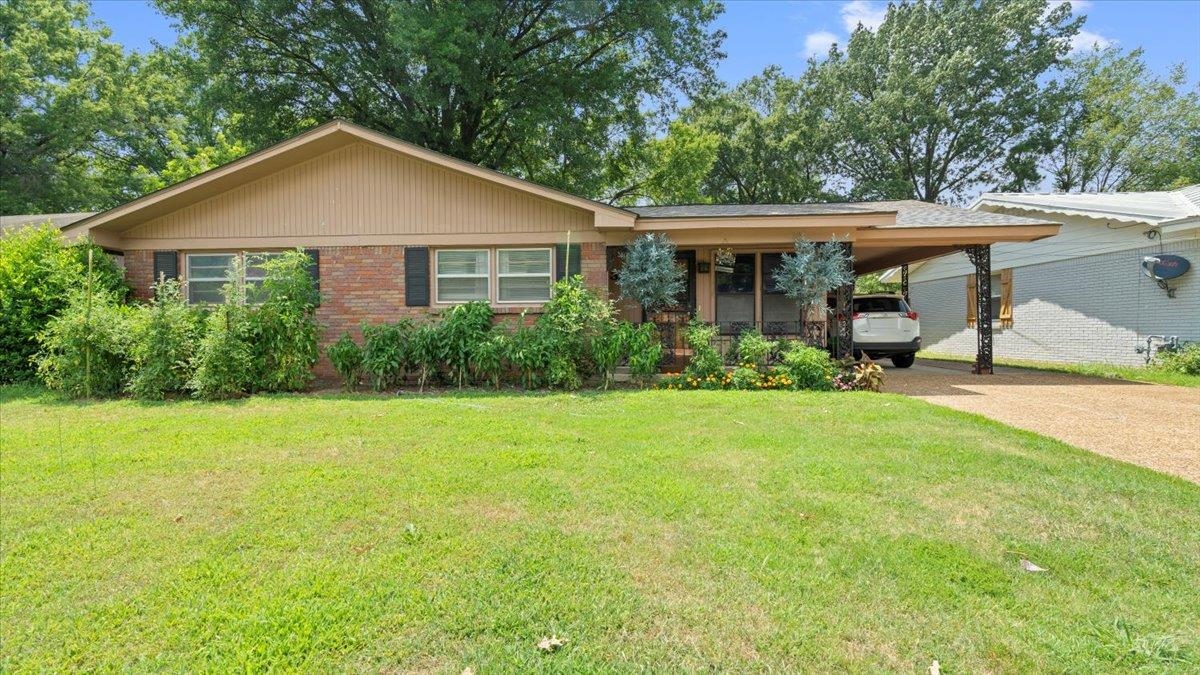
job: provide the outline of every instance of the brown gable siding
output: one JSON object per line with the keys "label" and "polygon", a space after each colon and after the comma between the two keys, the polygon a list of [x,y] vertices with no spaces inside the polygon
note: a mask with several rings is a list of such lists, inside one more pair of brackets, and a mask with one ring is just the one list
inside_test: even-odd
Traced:
{"label": "brown gable siding", "polygon": [[182,248],[200,248],[197,243],[212,242],[212,247],[238,246],[238,238],[308,238],[355,237],[398,235],[464,235],[526,233],[594,232],[592,213],[430,163],[360,142],[332,151],[137,226],[124,233],[123,239],[141,245],[174,241]]}

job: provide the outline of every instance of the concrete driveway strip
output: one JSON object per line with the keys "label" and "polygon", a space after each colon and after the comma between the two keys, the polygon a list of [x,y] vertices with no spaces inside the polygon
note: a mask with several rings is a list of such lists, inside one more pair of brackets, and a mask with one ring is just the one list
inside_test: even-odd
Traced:
{"label": "concrete driveway strip", "polygon": [[997,368],[994,376],[971,376],[968,363],[920,361],[910,369],[889,368],[885,360],[885,390],[906,395],[967,412],[977,413],[1018,428],[1029,430],[1105,455],[1200,483],[1200,389],[1139,383],[1014,368]]}

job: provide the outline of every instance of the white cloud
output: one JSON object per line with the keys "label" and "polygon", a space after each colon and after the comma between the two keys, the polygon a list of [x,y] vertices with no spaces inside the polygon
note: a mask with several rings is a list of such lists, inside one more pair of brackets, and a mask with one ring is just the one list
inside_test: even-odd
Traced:
{"label": "white cloud", "polygon": [[1095,32],[1084,30],[1080,30],[1077,34],[1072,37],[1070,43],[1070,51],[1073,53],[1090,50],[1094,48],[1101,49],[1106,48],[1115,44],[1116,40],[1105,37]]}
{"label": "white cloud", "polygon": [[868,30],[875,30],[885,19],[887,11],[886,5],[878,5],[867,0],[853,0],[842,5],[840,13],[845,29],[848,33],[852,33],[860,23]]}
{"label": "white cloud", "polygon": [[831,46],[838,42],[838,37],[833,33],[826,31],[819,31],[805,35],[804,50],[804,55],[806,58],[817,57],[821,57],[827,54]]}

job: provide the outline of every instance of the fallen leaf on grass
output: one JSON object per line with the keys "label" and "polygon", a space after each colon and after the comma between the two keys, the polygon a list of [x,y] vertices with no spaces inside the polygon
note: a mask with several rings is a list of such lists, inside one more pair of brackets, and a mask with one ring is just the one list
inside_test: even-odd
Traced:
{"label": "fallen leaf on grass", "polygon": [[1027,572],[1044,572],[1048,570],[1039,566],[1027,559],[1021,558],[1020,563],[1021,569]]}
{"label": "fallen leaf on grass", "polygon": [[566,644],[566,640],[558,637],[555,634],[550,636],[544,637],[537,643],[537,648],[544,653],[551,653],[558,650]]}
{"label": "fallen leaf on grass", "polygon": [[930,675],[940,675],[940,665],[938,661],[934,660],[930,666],[929,671]]}
{"label": "fallen leaf on grass", "polygon": [[173,518],[173,522],[177,523],[181,523],[183,520],[183,516],[181,515],[177,515]]}

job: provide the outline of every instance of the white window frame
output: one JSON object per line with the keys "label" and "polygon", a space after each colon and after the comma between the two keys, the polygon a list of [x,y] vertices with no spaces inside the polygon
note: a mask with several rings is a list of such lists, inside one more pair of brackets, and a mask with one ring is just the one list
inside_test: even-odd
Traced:
{"label": "white window frame", "polygon": [[198,251],[185,253],[185,281],[188,285],[187,294],[188,305],[219,304],[192,300],[190,285],[192,281],[199,281],[203,282],[220,281],[223,285],[228,279],[224,274],[220,278],[206,277],[192,277],[191,272],[191,258],[195,256],[230,256],[236,259],[240,257],[242,264],[242,283],[245,288],[248,281],[262,281],[266,277],[247,277],[246,272],[246,266],[247,256],[279,254],[283,251],[224,251]]}
{"label": "white window frame", "polygon": [[[444,249],[436,249],[433,267],[435,303],[441,305],[454,305],[481,300],[487,302],[491,302],[493,290],[493,285],[491,281],[492,261],[492,250],[487,248],[446,248]],[[487,268],[483,273],[467,274],[440,274],[439,256],[444,252],[485,252],[484,258]],[[484,297],[471,300],[442,300],[440,296],[441,284],[441,278],[483,278],[487,281],[485,295]]]}
{"label": "white window frame", "polygon": [[[551,247],[528,247],[514,248],[506,247],[495,249],[496,263],[496,277],[495,300],[496,304],[505,305],[527,305],[542,304],[549,301],[553,295],[555,264],[555,250]],[[500,282],[502,278],[539,278],[546,277],[548,282],[548,294],[545,299],[535,300],[514,300],[506,301],[500,300]],[[548,251],[548,269],[546,274],[534,273],[501,273],[501,267],[499,263],[499,258],[502,251],[520,252],[527,251]]]}
{"label": "white window frame", "polygon": [[990,275],[991,312],[995,314],[995,318],[988,317],[994,324],[999,325],[1001,321],[1000,314],[1003,300],[1002,275],[999,271]]}

